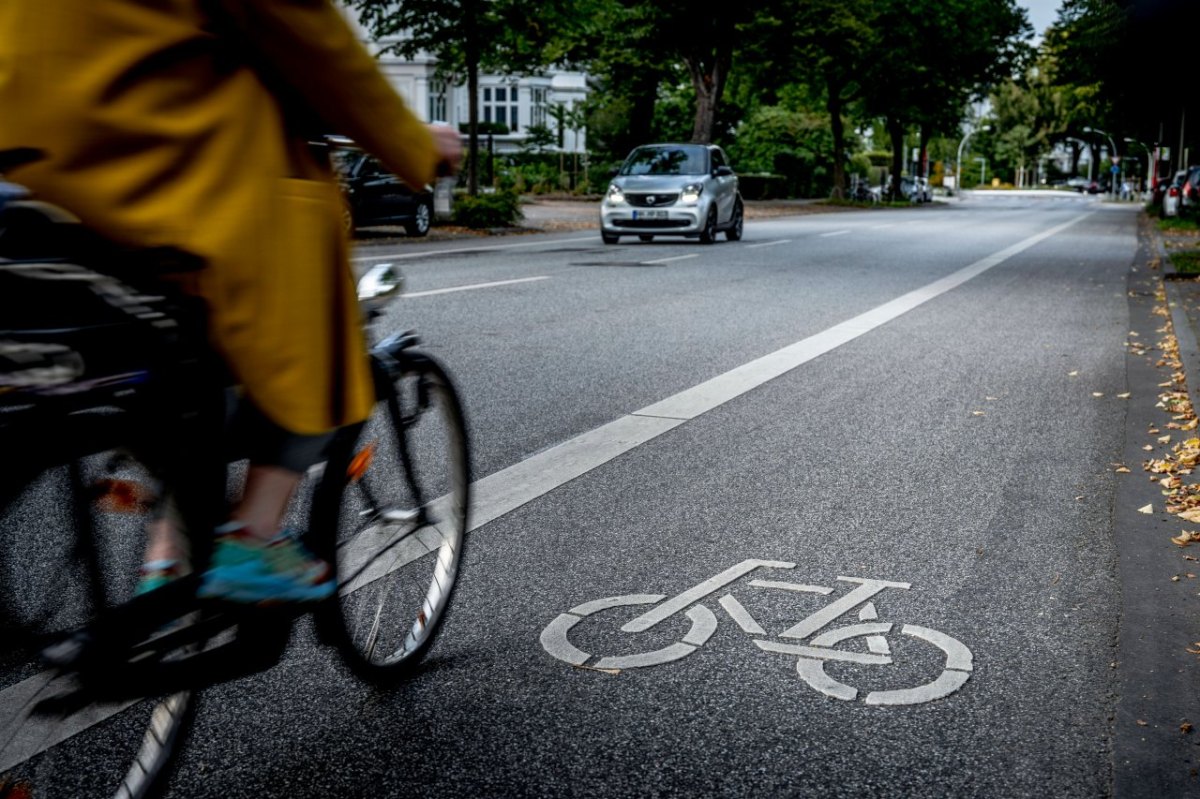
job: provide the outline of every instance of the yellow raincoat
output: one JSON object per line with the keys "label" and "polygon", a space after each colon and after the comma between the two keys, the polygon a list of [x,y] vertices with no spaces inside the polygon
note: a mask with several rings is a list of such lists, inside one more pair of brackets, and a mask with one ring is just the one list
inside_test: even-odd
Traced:
{"label": "yellow raincoat", "polygon": [[304,143],[315,129],[349,135],[412,186],[432,181],[437,159],[430,134],[394,93],[339,12],[326,0],[0,0],[0,147],[33,146],[48,152],[49,159],[11,172],[10,179],[29,185],[39,197],[66,207],[95,229],[126,244],[179,246],[206,259],[192,286],[210,304],[214,342],[257,405],[276,423],[296,433],[315,434],[367,417],[373,398],[334,181]]}

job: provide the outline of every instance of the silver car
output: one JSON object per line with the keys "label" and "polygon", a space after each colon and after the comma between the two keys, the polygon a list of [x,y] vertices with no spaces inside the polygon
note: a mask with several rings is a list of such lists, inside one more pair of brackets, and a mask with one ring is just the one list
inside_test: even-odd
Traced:
{"label": "silver car", "polygon": [[738,181],[720,148],[712,145],[663,143],[638,147],[628,157],[613,179],[601,206],[601,235],[605,244],[616,244],[622,235],[635,235],[648,242],[658,235],[697,237],[704,243],[713,243],[721,230],[729,241],[740,240],[743,230],[744,208],[738,189]]}

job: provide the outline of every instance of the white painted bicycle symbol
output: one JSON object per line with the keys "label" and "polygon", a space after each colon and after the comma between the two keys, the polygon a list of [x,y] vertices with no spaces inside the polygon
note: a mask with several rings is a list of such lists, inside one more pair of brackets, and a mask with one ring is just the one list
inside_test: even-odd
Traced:
{"label": "white painted bicycle symbol", "polygon": [[[539,639],[549,654],[572,665],[604,669],[629,669],[660,665],[685,658],[707,642],[718,626],[716,614],[700,601],[757,569],[794,569],[795,563],[751,559],[744,561],[667,600],[665,595],[633,594],[588,601],[558,616],[543,631]],[[825,671],[829,661],[881,666],[893,665],[892,650],[886,637],[899,625],[878,621],[878,612],[871,598],[889,588],[908,590],[912,584],[841,576],[836,580],[858,585],[776,636],[786,641],[757,638],[753,642],[762,650],[796,657],[798,677],[823,695],[849,701],[857,698],[860,690],[835,679]],[[625,633],[644,632],[680,612],[692,622],[683,639],[653,651],[593,659],[593,655],[574,646],[569,639],[569,632],[588,617],[611,608],[655,605],[620,628]],[[920,704],[948,696],[966,684],[973,670],[973,654],[960,641],[939,631],[906,623],[898,628],[899,634],[926,642],[943,651],[946,661],[939,677],[917,687],[867,692],[864,703],[883,706]],[[768,634],[734,595],[727,592],[716,601],[742,630],[757,637]],[[749,584],[756,588],[825,595],[834,594],[834,588],[754,578]],[[858,623],[827,629],[833,622],[857,610]],[[865,651],[852,651],[838,646],[857,638],[865,639]]]}

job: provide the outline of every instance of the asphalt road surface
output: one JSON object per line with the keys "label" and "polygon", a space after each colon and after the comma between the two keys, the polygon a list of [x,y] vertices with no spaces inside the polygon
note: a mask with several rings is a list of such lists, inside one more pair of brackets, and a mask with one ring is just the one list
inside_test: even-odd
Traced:
{"label": "asphalt road surface", "polygon": [[[611,797],[771,796],[1088,797],[1111,795],[1120,597],[1112,517],[1127,414],[1125,344],[1130,330],[1127,282],[1136,247],[1136,209],[1074,195],[980,197],[917,208],[751,220],[741,242],[706,246],[676,238],[603,246],[596,231],[361,248],[357,264],[397,263],[410,289],[377,325],[378,334],[411,327],[450,368],[463,396],[473,433],[476,506],[469,559],[450,618],[423,671],[394,690],[375,690],[356,681],[301,623],[286,661],[270,672],[207,691],[171,791],[178,797],[482,796]],[[658,606],[667,617],[640,632],[621,627]]]}

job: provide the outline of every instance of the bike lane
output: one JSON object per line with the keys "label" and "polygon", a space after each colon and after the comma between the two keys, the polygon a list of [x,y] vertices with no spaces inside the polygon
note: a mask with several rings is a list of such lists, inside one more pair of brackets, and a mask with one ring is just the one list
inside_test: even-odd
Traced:
{"label": "bike lane", "polygon": [[[1121,343],[1129,326],[1124,296],[1127,220],[1088,219],[879,328],[678,426],[488,523],[476,535],[457,606],[427,671],[397,695],[323,711],[326,731],[306,736],[319,757],[283,759],[238,779],[236,795],[247,795],[284,777],[314,795],[371,791],[399,795],[751,795],[1090,796],[1107,794],[1116,590],[1108,511],[1125,407]],[[636,593],[676,597],[750,558],[794,564],[694,595],[717,619],[704,642],[683,658],[644,668],[575,668],[546,653],[540,637],[560,614],[593,600]],[[824,662],[824,673],[864,693],[852,700],[824,694],[798,673],[799,656],[756,646],[748,617],[775,641],[855,588],[841,577],[893,583],[866,603],[805,633],[802,641],[861,656],[857,661]],[[915,635],[888,638],[893,664],[879,664],[874,627],[852,641],[813,640],[836,627],[874,624],[912,625],[954,637],[973,654],[972,671],[959,690],[930,703],[868,706],[866,694],[923,684],[952,669],[946,649]],[[677,613],[646,632],[621,632],[636,614],[616,606],[590,614],[569,639],[583,651],[616,656],[652,651],[687,638],[698,622]],[[233,778],[211,773],[198,795],[221,795]],[[202,746],[187,758],[202,763],[217,753]],[[237,730],[221,744],[238,749]]]}

